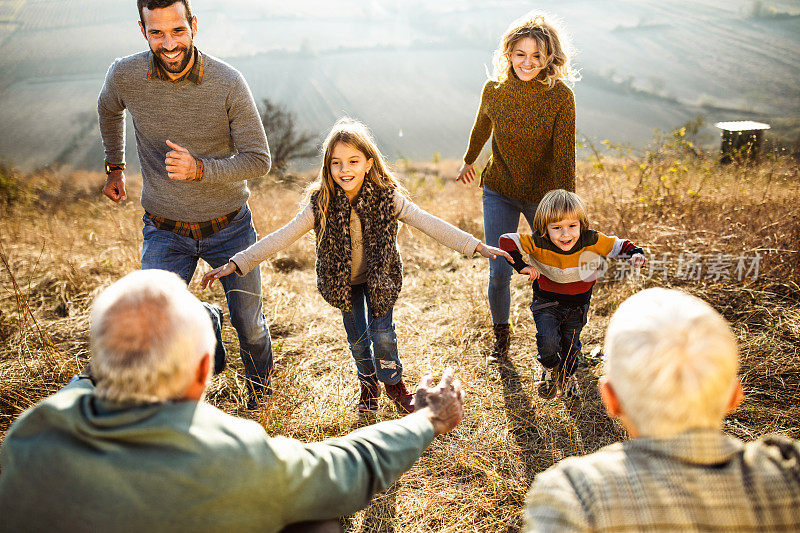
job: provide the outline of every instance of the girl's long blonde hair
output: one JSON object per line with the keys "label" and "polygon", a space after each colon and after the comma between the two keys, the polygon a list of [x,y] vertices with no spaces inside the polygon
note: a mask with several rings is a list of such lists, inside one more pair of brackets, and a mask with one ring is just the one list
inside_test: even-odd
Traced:
{"label": "girl's long blonde hair", "polygon": [[536,79],[549,87],[553,87],[558,80],[574,82],[579,79],[578,73],[570,66],[570,58],[573,53],[568,34],[554,18],[541,12],[531,12],[512,22],[501,38],[493,57],[494,77],[500,84],[515,75],[509,58],[517,42],[524,38],[531,38],[536,41],[541,58],[543,78]]}
{"label": "girl's long blonde hair", "polygon": [[388,164],[376,144],[367,126],[359,121],[346,117],[342,117],[335,123],[322,145],[323,162],[318,177],[309,187],[305,199],[306,204],[313,194],[319,191],[317,199],[319,212],[319,227],[316,237],[317,242],[321,241],[325,231],[327,213],[330,203],[335,195],[337,185],[332,177],[330,169],[333,149],[339,143],[347,144],[357,149],[365,156],[367,160],[372,159],[373,163],[365,178],[369,180],[379,188],[394,188],[407,196],[408,192],[391,172]]}

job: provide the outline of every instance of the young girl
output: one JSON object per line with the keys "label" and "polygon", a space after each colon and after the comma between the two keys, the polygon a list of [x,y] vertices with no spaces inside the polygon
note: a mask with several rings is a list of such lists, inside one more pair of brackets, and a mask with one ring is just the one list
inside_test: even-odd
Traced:
{"label": "young girl", "polygon": [[[531,13],[513,22],[502,37],[494,56],[494,76],[484,84],[479,107],[464,160],[457,179],[464,183],[473,182],[476,173],[473,165],[487,140],[492,137],[492,155],[482,173],[485,242],[495,245],[503,233],[517,231],[521,213],[531,226],[537,204],[548,191],[555,189],[575,190],[575,110],[573,93],[564,82],[577,78],[570,66],[569,47],[564,34],[553,21],[540,14]],[[490,264],[488,295],[495,336],[492,358],[505,357],[509,346],[509,323],[511,269],[504,260],[492,260]]]}
{"label": "young girl", "polygon": [[[534,296],[531,308],[537,331],[536,337],[538,353],[537,358],[543,368],[542,378],[538,385],[538,394],[544,398],[552,398],[558,388],[568,397],[577,396],[577,382],[574,377],[581,348],[580,333],[586,323],[592,290],[598,274],[598,257],[627,257],[634,266],[641,267],[646,261],[642,250],[629,240],[607,236],[589,228],[585,206],[579,195],[561,189],[548,192],[539,204],[533,222],[534,234],[506,233],[499,238],[500,248],[509,252],[514,259],[513,268],[528,276],[533,285]],[[527,265],[520,252],[528,253],[533,265]]]}
{"label": "young girl", "polygon": [[324,142],[323,164],[318,178],[311,188],[308,203],[292,221],[231,258],[230,262],[206,274],[201,283],[203,289],[214,280],[235,272],[243,276],[268,257],[285,248],[313,228],[316,236],[316,262],[317,288],[325,300],[342,311],[343,322],[361,386],[358,408],[361,412],[376,410],[380,393],[379,382],[384,382],[387,394],[403,412],[413,412],[412,397],[403,381],[392,315],[393,307],[402,285],[402,265],[396,242],[399,220],[419,229],[443,244],[465,255],[473,255],[476,251],[487,258],[495,258],[498,254],[510,258],[507,253],[482,243],[471,235],[424,211],[414,204],[389,169],[365,125],[349,119],[341,119],[336,123]]}

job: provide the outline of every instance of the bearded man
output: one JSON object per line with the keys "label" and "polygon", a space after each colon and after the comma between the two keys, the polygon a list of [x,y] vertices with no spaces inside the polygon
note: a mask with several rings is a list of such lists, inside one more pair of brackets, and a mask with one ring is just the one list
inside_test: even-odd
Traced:
{"label": "bearded man", "polygon": [[[246,181],[268,173],[271,162],[267,140],[254,99],[242,75],[230,65],[201,52],[192,44],[198,28],[189,0],[138,0],[139,26],[150,50],[116,60],[110,67],[98,100],[99,124],[105,152],[107,181],[102,192],[115,203],[126,200],[124,111],[128,110],[133,120],[143,183],[141,202],[144,209],[141,269],[163,269],[176,273],[188,284],[201,257],[213,267],[224,265],[230,257],[256,241],[256,235],[247,201],[250,193]],[[222,280],[233,325],[237,332],[250,394],[249,408],[256,408],[270,390],[269,376],[272,365],[271,339],[261,305],[261,276],[257,268],[246,276],[231,276]]]}

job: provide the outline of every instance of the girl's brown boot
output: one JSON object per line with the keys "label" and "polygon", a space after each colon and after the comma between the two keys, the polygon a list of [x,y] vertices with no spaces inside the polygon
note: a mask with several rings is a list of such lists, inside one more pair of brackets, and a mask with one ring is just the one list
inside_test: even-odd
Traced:
{"label": "girl's brown boot", "polygon": [[394,402],[400,412],[409,413],[414,412],[414,407],[411,402],[413,398],[402,379],[399,382],[393,385],[385,384],[387,394]]}

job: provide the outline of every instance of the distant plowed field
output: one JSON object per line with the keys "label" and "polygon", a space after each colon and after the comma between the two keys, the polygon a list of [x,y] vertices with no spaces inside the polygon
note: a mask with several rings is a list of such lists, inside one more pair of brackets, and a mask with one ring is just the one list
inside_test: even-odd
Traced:
{"label": "distant plowed field", "polygon": [[[276,0],[199,0],[193,4],[200,28],[195,42],[200,49],[225,60],[244,73],[257,100],[267,97],[296,111],[300,126],[321,137],[341,114],[352,115],[372,126],[385,152],[394,158],[430,160],[435,152],[453,159],[463,154],[494,47],[507,24],[533,7],[528,1],[374,2],[309,0],[287,4]],[[557,2],[550,0],[535,5],[562,17],[574,40],[583,80],[575,85],[578,128],[582,137],[644,146],[656,128],[668,131],[702,114],[706,121],[699,140],[708,145],[716,145],[719,133],[711,125],[718,120],[752,119],[772,122],[774,137],[800,143],[800,6],[791,0],[765,1],[688,0],[627,2],[587,0]],[[55,162],[98,170],[104,158],[94,117],[97,95],[112,59],[145,49],[133,3],[93,0],[0,0],[0,157],[28,169]]]}

